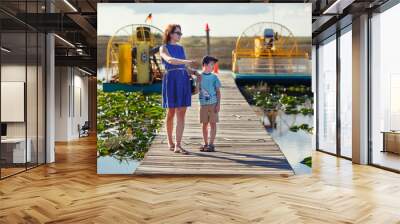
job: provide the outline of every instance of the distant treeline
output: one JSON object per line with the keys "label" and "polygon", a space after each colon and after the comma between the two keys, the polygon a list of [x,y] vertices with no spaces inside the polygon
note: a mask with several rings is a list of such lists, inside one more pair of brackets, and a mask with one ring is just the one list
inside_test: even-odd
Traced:
{"label": "distant treeline", "polygon": [[[235,49],[237,37],[210,37],[210,54],[218,58],[219,60],[219,69],[231,69],[232,65],[232,51]],[[196,60],[200,63],[201,58],[207,53],[206,42],[206,36],[190,36],[182,38],[181,43],[185,48],[186,57],[191,59]],[[107,43],[110,37],[108,36],[98,36],[97,40],[98,44],[98,66],[104,67],[106,63],[106,51]],[[311,57],[311,37],[298,37],[296,38],[299,49],[308,52]]]}

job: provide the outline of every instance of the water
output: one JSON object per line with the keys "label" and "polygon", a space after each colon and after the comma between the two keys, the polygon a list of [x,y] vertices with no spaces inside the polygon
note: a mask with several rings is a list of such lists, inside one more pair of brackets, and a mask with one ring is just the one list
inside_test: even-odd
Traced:
{"label": "water", "polygon": [[[97,72],[97,80],[99,80],[103,82],[105,82],[106,70],[106,68],[104,67],[98,67]],[[103,88],[101,84],[97,84],[97,88],[100,90],[104,89]]]}
{"label": "water", "polygon": [[98,67],[97,72],[97,79],[103,81],[103,80],[106,81],[106,68],[104,67]]}
{"label": "water", "polygon": [[120,161],[111,156],[102,156],[97,158],[97,174],[133,174],[141,162],[137,160],[124,160]]}
{"label": "water", "polygon": [[[302,130],[295,132],[290,131],[289,129],[292,124],[309,124],[312,128],[313,124],[313,116],[295,115],[288,115],[281,112],[277,118],[277,129],[267,128],[268,131],[271,136],[279,146],[281,150],[294,170],[296,174],[307,174],[311,173],[311,168],[301,163],[300,163],[303,159],[312,155],[312,134],[306,132]],[[265,117],[265,122],[268,122],[268,118]]]}

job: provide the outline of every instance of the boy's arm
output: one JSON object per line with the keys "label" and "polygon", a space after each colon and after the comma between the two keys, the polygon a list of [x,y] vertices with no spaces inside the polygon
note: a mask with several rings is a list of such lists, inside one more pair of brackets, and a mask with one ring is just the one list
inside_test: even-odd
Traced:
{"label": "boy's arm", "polygon": [[220,105],[221,93],[220,88],[216,88],[217,99],[216,108],[215,106],[216,112],[218,112],[220,111]]}
{"label": "boy's arm", "polygon": [[217,76],[215,76],[216,78],[216,83],[215,85],[216,87],[217,101],[215,109],[216,109],[216,112],[219,112],[220,110],[220,105],[221,93],[220,89],[221,85],[221,83]]}

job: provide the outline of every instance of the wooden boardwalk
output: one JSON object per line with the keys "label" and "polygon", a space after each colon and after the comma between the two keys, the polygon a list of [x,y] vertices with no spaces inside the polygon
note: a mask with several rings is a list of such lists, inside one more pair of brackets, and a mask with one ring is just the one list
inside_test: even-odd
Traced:
{"label": "wooden boardwalk", "polygon": [[199,121],[199,113],[198,96],[194,95],[192,99],[192,107],[189,108],[186,115],[186,122],[182,146],[190,152],[187,156],[179,153],[174,153],[168,150],[165,128],[162,127],[146,155],[134,174],[142,175],[153,174],[188,175],[288,175],[294,174],[292,169],[287,160],[277,145],[261,124],[260,120],[240,92],[235,83],[230,73],[221,73],[219,76],[222,84],[221,93],[222,97],[221,102],[221,110],[219,116],[220,121],[217,126],[216,152],[200,152],[199,148],[202,142],[201,127]]}

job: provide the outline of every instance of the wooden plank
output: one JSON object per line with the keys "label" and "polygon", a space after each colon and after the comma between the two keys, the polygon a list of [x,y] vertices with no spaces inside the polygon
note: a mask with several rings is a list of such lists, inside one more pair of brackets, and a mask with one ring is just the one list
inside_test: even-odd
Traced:
{"label": "wooden plank", "polygon": [[222,84],[221,93],[222,97],[221,102],[221,111],[219,115],[220,121],[217,126],[217,136],[215,142],[217,152],[200,152],[199,147],[202,143],[201,125],[199,122],[199,107],[197,95],[193,96],[192,101],[192,107],[188,108],[186,118],[184,136],[182,142],[183,147],[190,152],[186,155],[172,152],[168,149],[164,125],[154,140],[150,148],[145,157],[134,174],[141,175],[153,174],[162,175],[236,175],[290,175],[294,174],[292,168],[274,140],[268,134],[262,125],[259,118],[241,94],[236,85],[230,73],[221,73],[219,76]]}

